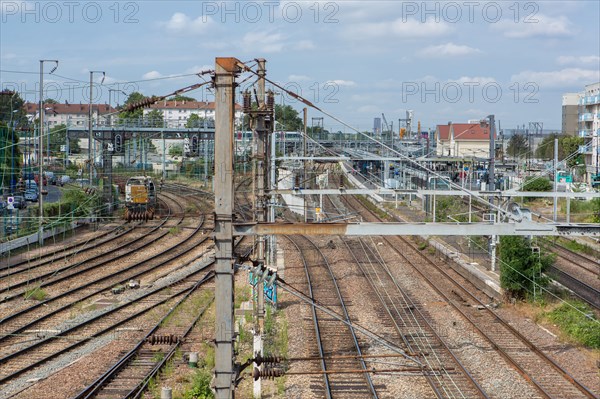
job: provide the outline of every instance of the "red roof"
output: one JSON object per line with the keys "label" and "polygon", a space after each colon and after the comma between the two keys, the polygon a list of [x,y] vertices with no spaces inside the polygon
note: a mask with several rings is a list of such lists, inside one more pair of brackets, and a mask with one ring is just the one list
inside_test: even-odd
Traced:
{"label": "red roof", "polygon": [[489,141],[489,127],[483,127],[478,123],[473,124],[469,123],[453,123],[449,125],[438,125],[436,129],[439,140],[450,140],[450,129],[452,129],[454,136],[454,140],[459,141],[467,141],[471,140],[478,141]]}
{"label": "red roof", "polygon": [[[44,108],[48,108],[46,111],[47,114],[82,114],[86,115],[89,114],[89,104],[65,104],[59,103],[57,104],[44,104]],[[99,110],[100,115],[111,112],[115,112],[117,110],[107,104],[92,104],[92,110]],[[25,103],[23,106],[25,110],[26,114],[34,114],[38,112],[38,103]]]}

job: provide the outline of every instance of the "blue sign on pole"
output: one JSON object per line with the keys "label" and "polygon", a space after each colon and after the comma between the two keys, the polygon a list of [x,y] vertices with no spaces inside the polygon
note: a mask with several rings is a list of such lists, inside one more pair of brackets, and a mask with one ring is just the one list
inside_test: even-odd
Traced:
{"label": "blue sign on pole", "polygon": [[264,292],[265,300],[270,303],[274,306],[276,307],[277,305],[277,286],[275,282],[271,285],[268,285],[264,284]]}
{"label": "blue sign on pole", "polygon": [[[276,307],[277,305],[277,291],[276,280],[270,286],[266,281],[262,281],[263,289],[263,293],[265,300],[271,304]],[[259,282],[259,278],[254,273],[250,272],[249,275],[249,283],[255,288]],[[253,289],[253,292],[256,292],[258,290]]]}

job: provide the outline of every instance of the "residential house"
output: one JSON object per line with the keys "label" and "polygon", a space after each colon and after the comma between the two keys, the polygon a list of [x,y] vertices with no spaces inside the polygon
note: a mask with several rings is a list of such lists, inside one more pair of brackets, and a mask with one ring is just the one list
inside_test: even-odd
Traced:
{"label": "residential house", "polygon": [[[44,120],[48,127],[52,128],[57,125],[63,124],[69,126],[87,126],[89,118],[89,104],[77,104],[60,103],[56,104],[44,104]],[[92,104],[92,119],[95,126],[108,124],[106,115],[117,111],[107,104]],[[39,119],[39,103],[28,103],[24,104],[25,113],[30,120]]]}
{"label": "residential house", "polygon": [[437,147],[436,156],[462,157],[466,157],[489,158],[490,130],[488,126],[482,127],[478,121],[477,123],[450,123],[446,125],[438,125],[436,128],[435,136]]}
{"label": "residential house", "polygon": [[[188,119],[192,114],[196,114],[202,119],[210,121],[214,121],[215,115],[215,102],[191,101],[169,101],[163,100],[152,105],[148,108],[144,109],[144,116],[153,110],[159,110],[163,115],[164,126],[170,128],[181,128],[185,127]],[[242,107],[236,103],[235,108],[235,121],[236,125],[240,124],[242,120]]]}

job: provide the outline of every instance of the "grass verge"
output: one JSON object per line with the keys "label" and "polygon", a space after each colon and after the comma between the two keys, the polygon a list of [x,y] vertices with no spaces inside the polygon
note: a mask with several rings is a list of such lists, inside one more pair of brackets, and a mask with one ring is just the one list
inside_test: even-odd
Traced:
{"label": "grass verge", "polygon": [[542,317],[556,325],[567,338],[584,346],[591,349],[600,349],[600,322],[586,304],[578,301],[570,301],[562,304],[548,312],[544,312]]}

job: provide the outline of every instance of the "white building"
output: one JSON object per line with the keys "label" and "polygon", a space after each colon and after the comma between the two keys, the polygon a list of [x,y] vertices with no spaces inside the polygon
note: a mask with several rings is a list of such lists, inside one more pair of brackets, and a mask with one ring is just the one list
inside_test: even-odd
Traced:
{"label": "white building", "polygon": [[[215,114],[215,102],[191,101],[168,101],[164,100],[156,103],[143,110],[145,116],[153,110],[159,110],[163,115],[163,120],[167,128],[181,128],[185,127],[189,117],[194,114],[198,115],[202,119],[214,122]],[[236,125],[240,124],[242,120],[242,107],[236,103],[235,108],[235,121]]]}
{"label": "white building", "polygon": [[584,86],[585,90],[581,95],[579,101],[579,135],[584,138],[584,142],[587,150],[584,152],[586,165],[588,166],[586,172],[590,176],[599,172],[600,167],[599,163],[600,151],[600,82]]}
{"label": "white building", "polygon": [[578,126],[578,115],[580,95],[579,93],[565,93],[562,97],[562,126],[561,130],[562,134],[573,136],[577,136],[579,131]]}
{"label": "white building", "polygon": [[[44,120],[50,128],[62,124],[69,126],[87,126],[89,118],[89,104],[44,104]],[[92,104],[92,118],[94,125],[103,125],[107,124],[107,118],[102,116],[116,111],[115,109],[106,104]],[[28,119],[33,120],[39,118],[39,103],[25,103],[23,106]]]}

